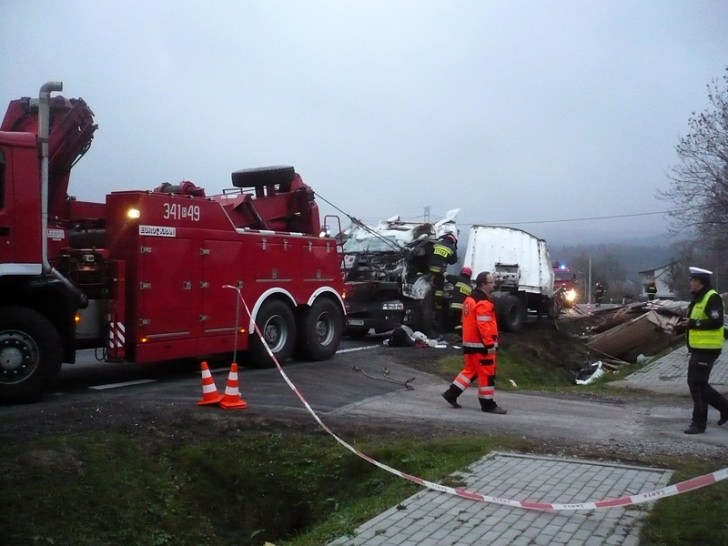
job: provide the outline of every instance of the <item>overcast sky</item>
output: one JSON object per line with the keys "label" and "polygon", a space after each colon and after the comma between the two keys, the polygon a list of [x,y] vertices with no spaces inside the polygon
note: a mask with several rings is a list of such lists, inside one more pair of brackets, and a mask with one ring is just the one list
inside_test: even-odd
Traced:
{"label": "overcast sky", "polygon": [[[53,80],[64,82],[63,96],[84,98],[95,112],[99,130],[90,151],[75,168],[69,192],[80,199],[102,201],[111,190],[152,189],[160,183],[191,180],[211,194],[230,186],[230,173],[241,168],[292,164],[319,196],[350,215],[371,223],[398,213],[407,219],[422,218],[427,206],[434,221],[451,208],[462,207],[458,221],[465,230],[471,224],[506,223],[560,244],[566,232],[581,234],[585,242],[609,231],[627,238],[665,232],[663,215],[647,215],[608,220],[537,223],[532,222],[640,214],[667,210],[672,204],[656,199],[657,190],[669,187],[667,175],[676,161],[675,146],[687,131],[690,114],[708,107],[706,84],[722,76],[728,63],[728,3],[723,0],[581,1],[381,1],[253,0],[207,1],[4,0],[0,20],[0,106],[20,96],[36,96],[42,83]],[[338,212],[322,202],[323,214]]]}

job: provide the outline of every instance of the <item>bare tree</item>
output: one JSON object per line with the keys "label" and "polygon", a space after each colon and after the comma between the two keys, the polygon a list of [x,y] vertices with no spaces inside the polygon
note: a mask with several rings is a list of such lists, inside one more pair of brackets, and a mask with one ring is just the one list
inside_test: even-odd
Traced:
{"label": "bare tree", "polygon": [[673,168],[670,178],[672,182],[670,189],[658,193],[658,197],[674,202],[675,208],[669,213],[672,231],[681,232],[690,231],[698,235],[699,240],[714,250],[725,248],[728,243],[728,170],[728,67],[722,79],[715,79],[707,86],[709,107],[700,114],[693,113],[689,120],[690,133],[682,138],[676,148],[680,162]]}

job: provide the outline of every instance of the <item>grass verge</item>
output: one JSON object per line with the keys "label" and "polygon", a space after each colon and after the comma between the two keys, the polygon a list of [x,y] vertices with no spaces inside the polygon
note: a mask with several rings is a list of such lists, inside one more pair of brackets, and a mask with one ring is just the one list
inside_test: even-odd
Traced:
{"label": "grass verge", "polygon": [[[112,434],[50,437],[20,445],[0,447],[0,520],[3,544],[34,545],[83,545],[194,546],[225,544],[245,545],[318,546],[352,532],[357,526],[416,492],[417,486],[389,474],[352,455],[324,434],[243,432],[228,440],[213,437],[171,441],[157,436],[130,437]],[[447,475],[465,467],[493,449],[528,452],[534,449],[526,440],[505,436],[411,438],[398,433],[375,437],[363,436],[350,439],[362,451],[388,465],[429,480],[457,486]],[[647,518],[640,542],[642,546],[697,544],[719,546],[727,544],[728,528],[723,509],[728,499],[728,484],[723,482],[693,492],[660,500]],[[644,460],[645,464],[675,469],[674,482],[714,471],[718,462],[690,458]]]}
{"label": "grass verge", "polygon": [[[0,521],[2,544],[102,545],[131,544],[141,546],[229,544],[258,545],[267,541],[301,546],[320,544],[351,531],[355,526],[414,493],[418,487],[385,472],[346,451],[325,434],[281,433],[245,431],[228,440],[218,437],[172,440],[167,436],[128,436],[104,433],[76,436],[49,437],[20,445],[0,447]],[[523,448],[519,440],[457,437],[422,439],[390,434],[384,437],[354,437],[355,444],[371,457],[409,473],[436,481],[473,462],[495,447]]]}

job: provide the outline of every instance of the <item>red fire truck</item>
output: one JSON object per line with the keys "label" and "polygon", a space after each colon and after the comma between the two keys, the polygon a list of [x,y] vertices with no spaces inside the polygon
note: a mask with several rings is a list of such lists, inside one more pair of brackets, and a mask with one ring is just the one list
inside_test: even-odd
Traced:
{"label": "red fire truck", "polygon": [[566,264],[559,262],[553,262],[554,282],[554,291],[559,293],[564,307],[574,307],[577,301],[576,280],[576,274],[570,270]]}
{"label": "red fire truck", "polygon": [[268,363],[267,350],[254,331],[257,324],[271,350],[282,363],[293,354],[309,360],[329,359],[337,349],[342,335],[344,314],[340,252],[334,239],[320,236],[320,218],[313,191],[291,167],[273,167],[232,172],[232,188],[212,197],[194,183],[162,184],[155,189],[111,192],[103,203],[83,202],[67,195],[71,168],[90,146],[96,127],[91,110],[82,99],[68,99],[51,93],[63,91],[60,81],[43,84],[38,98],[12,100],[0,127],[0,402],[35,401],[49,388],[64,362],[75,363],[75,350],[81,347],[102,347],[105,361],[144,363],[250,350],[249,358]]}

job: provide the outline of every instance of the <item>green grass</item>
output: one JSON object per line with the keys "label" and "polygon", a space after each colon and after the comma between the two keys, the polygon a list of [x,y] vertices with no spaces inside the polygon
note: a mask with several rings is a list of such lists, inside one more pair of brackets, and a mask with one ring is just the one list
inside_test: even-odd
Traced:
{"label": "green grass", "polygon": [[[723,481],[695,491],[663,499],[657,502],[648,516],[640,536],[640,546],[675,546],[699,544],[703,546],[718,546],[728,544],[728,518],[726,518],[726,506],[728,506],[728,482]],[[660,466],[675,470],[670,483],[675,483],[706,474],[725,466],[725,461],[706,461],[695,457],[659,461]]]}
{"label": "green grass", "polygon": [[[574,385],[573,381],[576,374],[586,362],[586,354],[583,350],[583,344],[564,336],[555,343],[553,335],[541,337],[530,338],[528,343],[513,342],[500,348],[498,353],[496,389],[505,390],[532,389],[540,390],[561,389]],[[444,358],[438,364],[438,374],[444,377],[453,377],[463,368],[463,357],[458,355]],[[580,352],[585,354],[580,357]]]}
{"label": "green grass", "polygon": [[[419,488],[356,457],[325,434],[254,432],[247,431],[228,439],[209,435],[194,440],[146,435],[132,438],[113,434],[50,437],[21,444],[0,446],[0,543],[24,545],[126,545],[146,546],[261,545],[268,541],[279,546],[318,546],[351,532],[359,525],[416,492]],[[347,439],[369,456],[410,474],[454,486],[463,485],[448,477],[454,471],[464,468],[493,449],[532,453],[542,448],[523,439],[507,436],[465,436],[414,438],[392,433],[376,437],[362,436]],[[660,500],[647,517],[640,541],[641,546],[664,546],[690,544],[722,546],[728,543],[728,525],[723,508],[728,504],[728,483],[722,482],[699,490]],[[708,461],[695,457],[645,459],[642,463],[676,470],[672,483],[717,470],[722,461]]]}
{"label": "green grass", "polygon": [[[541,333],[537,331],[526,338],[515,336],[506,344],[501,344],[498,354],[497,367],[496,389],[506,391],[528,390],[565,393],[574,392],[588,393],[609,392],[608,383],[623,379],[642,368],[648,364],[625,364],[614,370],[608,370],[606,374],[587,385],[575,385],[574,379],[581,368],[600,359],[595,355],[590,355],[582,342],[564,334],[557,334],[547,331]],[[464,367],[462,354],[443,358],[438,363],[437,374],[446,379],[452,379]]]}
{"label": "green grass", "polygon": [[[363,461],[323,434],[240,432],[234,438],[208,437],[192,441],[146,436],[132,437],[110,434],[50,437],[20,445],[0,447],[0,526],[3,544],[43,544],[66,545],[131,544],[140,546],[228,544],[257,545],[267,541],[297,545],[315,545],[345,534],[359,524],[417,491],[418,487]],[[522,448],[522,441],[456,437],[425,440],[390,435],[376,438],[364,437],[352,439],[363,452],[397,469],[435,481],[471,463],[495,447]]]}

